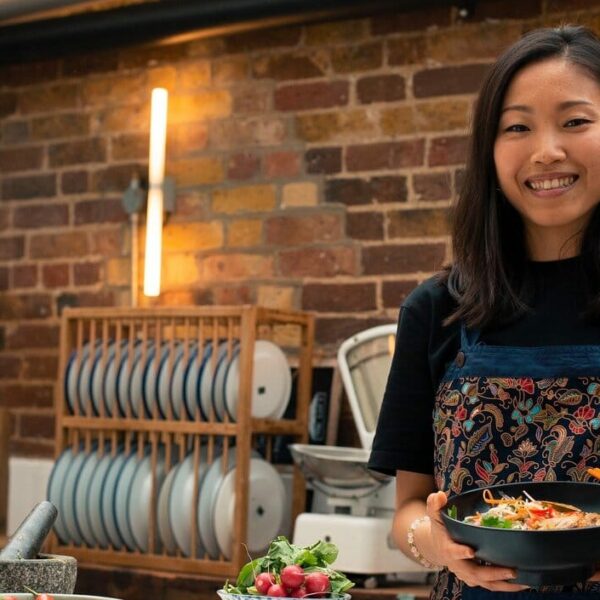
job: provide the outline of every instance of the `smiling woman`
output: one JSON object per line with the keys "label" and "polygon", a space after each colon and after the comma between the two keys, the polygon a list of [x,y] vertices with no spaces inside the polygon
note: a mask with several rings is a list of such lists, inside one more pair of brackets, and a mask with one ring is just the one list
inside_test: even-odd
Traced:
{"label": "smiling woman", "polygon": [[[552,599],[598,598],[600,571],[586,550],[575,572],[545,554],[540,567],[540,551],[548,544],[530,545],[519,538],[502,546],[503,553],[486,553],[508,529],[495,529],[487,547],[478,538],[462,536],[442,510],[464,496],[482,497],[481,489],[556,484],[573,491],[586,484],[597,498],[600,493],[586,469],[600,466],[598,402],[600,395],[600,70],[600,39],[580,26],[532,31],[506,51],[493,66],[483,83],[474,114],[470,156],[455,213],[453,232],[454,262],[443,273],[422,283],[405,301],[401,309],[395,351],[369,463],[373,469],[396,474],[397,484],[394,536],[400,548],[421,563],[441,566],[433,591],[434,600],[480,600],[532,598],[528,586],[554,592]],[[560,556],[572,561],[577,541],[569,537],[570,542],[558,545]],[[480,534],[489,528],[460,523]],[[552,577],[536,575],[551,564]],[[544,532],[508,531],[513,534]]]}

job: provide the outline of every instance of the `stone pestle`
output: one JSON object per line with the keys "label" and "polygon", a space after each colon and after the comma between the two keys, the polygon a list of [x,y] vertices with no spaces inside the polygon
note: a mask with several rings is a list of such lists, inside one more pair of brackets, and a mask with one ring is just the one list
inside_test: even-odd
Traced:
{"label": "stone pestle", "polygon": [[56,508],[50,501],[43,501],[36,505],[26,518],[23,521],[5,546],[0,552],[0,561],[27,559],[32,559],[36,558],[46,538],[56,519],[58,513]]}

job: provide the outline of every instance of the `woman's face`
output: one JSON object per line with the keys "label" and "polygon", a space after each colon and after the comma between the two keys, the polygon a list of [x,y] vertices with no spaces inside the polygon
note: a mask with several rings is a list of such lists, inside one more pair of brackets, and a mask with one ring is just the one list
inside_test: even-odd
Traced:
{"label": "woman's face", "polygon": [[580,237],[594,209],[600,200],[600,84],[585,70],[562,58],[553,58],[529,65],[516,74],[508,88],[504,101],[494,148],[494,158],[497,176],[502,192],[524,220],[526,239],[531,257],[536,260],[551,260],[574,255],[578,252]]}

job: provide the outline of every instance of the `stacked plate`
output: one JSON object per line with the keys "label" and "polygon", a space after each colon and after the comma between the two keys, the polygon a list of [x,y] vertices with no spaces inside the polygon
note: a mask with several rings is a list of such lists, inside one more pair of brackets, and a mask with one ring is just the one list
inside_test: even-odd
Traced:
{"label": "stacked plate", "polygon": [[[238,413],[240,366],[238,342],[234,342],[230,352],[228,342],[215,343],[209,342],[199,349],[197,342],[166,341],[160,344],[151,339],[145,343],[130,340],[110,341],[105,345],[98,339],[94,344],[84,343],[80,352],[72,351],[64,375],[64,393],[69,412],[90,416],[104,415],[111,416],[153,417],[185,419],[224,420],[226,416],[235,422]],[[285,355],[279,347],[270,341],[257,340],[254,347],[252,397],[252,417],[278,419],[282,417],[289,403],[292,385],[290,369]]]}
{"label": "stacked plate", "polygon": [[[151,552],[150,525],[154,519],[157,535],[153,551],[216,559],[221,555],[230,559],[234,542],[236,458],[235,448],[229,448],[227,465],[219,455],[208,465],[205,447],[201,448],[198,459],[191,452],[180,462],[167,465],[163,446],[157,448],[155,468],[153,473],[151,446],[145,446],[139,450],[134,444],[127,454],[122,446],[112,455],[107,444],[102,455],[96,445],[88,454],[81,448],[77,453],[70,448],[64,450],[55,463],[49,479],[47,498],[59,508],[54,528],[60,542],[95,547]],[[247,545],[250,552],[263,552],[275,536],[288,533],[282,530],[290,520],[291,504],[281,476],[275,468],[257,454],[252,454],[248,479],[248,528]],[[190,527],[195,511],[198,528],[194,536]],[[155,513],[152,513],[153,489],[155,496]]]}

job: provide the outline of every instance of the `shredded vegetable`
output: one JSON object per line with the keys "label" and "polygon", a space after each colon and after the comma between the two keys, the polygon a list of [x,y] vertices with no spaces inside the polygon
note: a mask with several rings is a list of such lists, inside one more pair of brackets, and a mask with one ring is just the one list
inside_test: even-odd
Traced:
{"label": "shredded vegetable", "polygon": [[596,526],[600,526],[600,513],[586,512],[572,505],[561,503],[534,499],[527,492],[523,492],[523,497],[514,498],[506,496],[495,498],[487,488],[483,493],[483,499],[490,508],[484,512],[478,512],[464,518],[464,522],[480,526],[506,529],[525,530],[544,530],[567,529]]}

